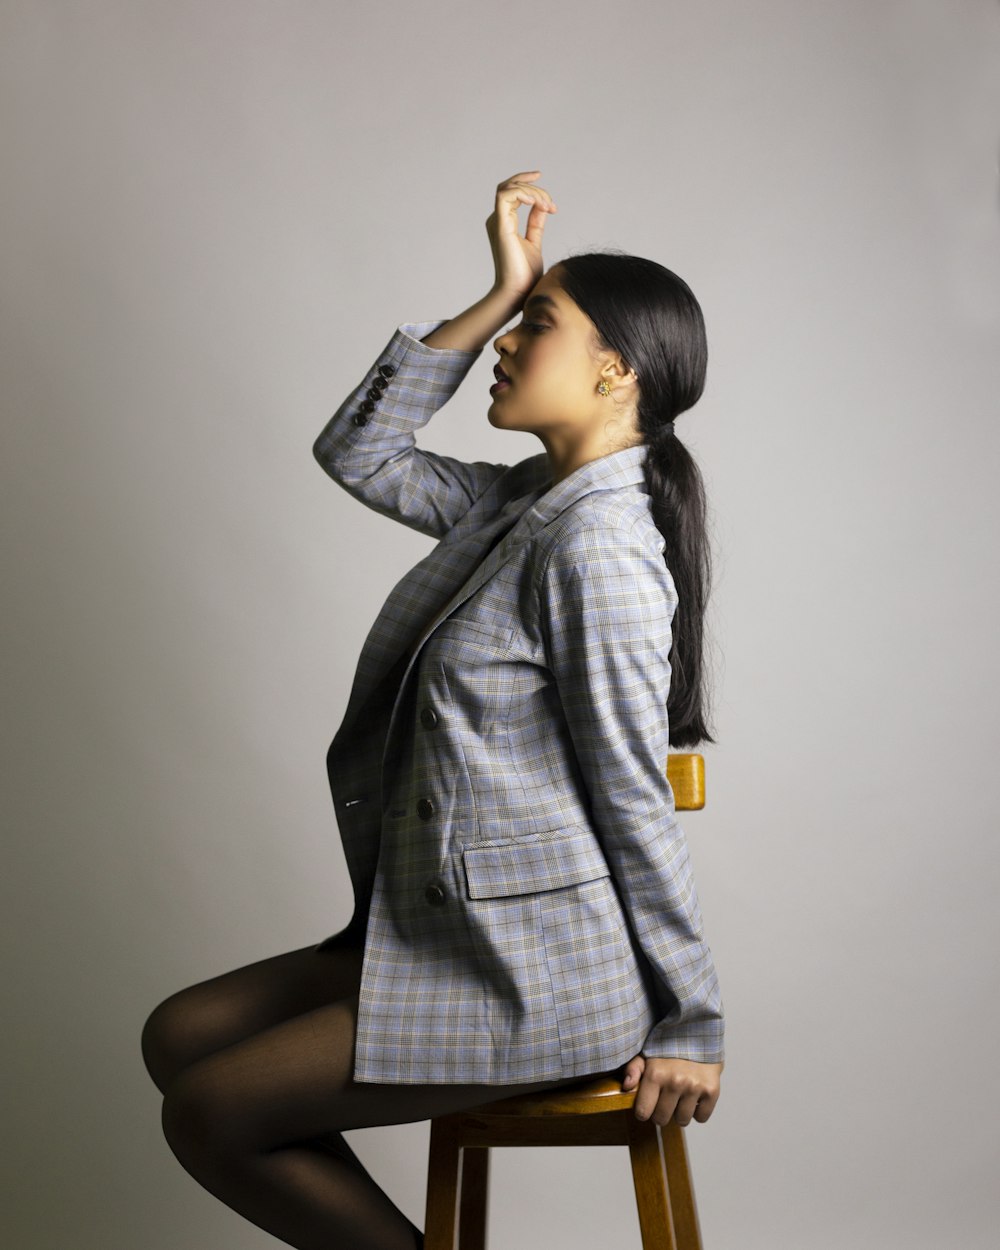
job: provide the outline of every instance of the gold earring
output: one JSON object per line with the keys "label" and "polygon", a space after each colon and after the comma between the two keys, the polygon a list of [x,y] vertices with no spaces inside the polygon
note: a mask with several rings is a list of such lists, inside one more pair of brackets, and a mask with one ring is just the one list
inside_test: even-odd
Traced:
{"label": "gold earring", "polygon": [[611,393],[611,388],[606,380],[602,380],[599,384],[598,389],[599,393],[606,396]]}

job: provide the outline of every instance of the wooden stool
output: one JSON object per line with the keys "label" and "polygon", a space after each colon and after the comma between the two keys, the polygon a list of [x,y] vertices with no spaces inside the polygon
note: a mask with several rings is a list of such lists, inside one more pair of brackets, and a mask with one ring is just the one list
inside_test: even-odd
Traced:
{"label": "wooden stool", "polygon": [[[610,1073],[571,1085],[501,1100],[431,1120],[424,1250],[486,1250],[489,1167],[489,1148],[496,1146],[629,1146],[643,1250],[703,1250],[683,1128],[673,1120],[662,1128],[651,1121],[637,1121],[633,1108],[636,1091],[622,1092],[619,1074]],[[678,811],[704,807],[704,763],[702,755],[679,753],[668,756],[667,771]]]}

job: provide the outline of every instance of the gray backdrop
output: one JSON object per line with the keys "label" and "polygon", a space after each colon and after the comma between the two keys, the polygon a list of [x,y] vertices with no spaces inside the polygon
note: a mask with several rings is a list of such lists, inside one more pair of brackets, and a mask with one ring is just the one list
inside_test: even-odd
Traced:
{"label": "gray backdrop", "polygon": [[[158,1095],[140,1062],[139,1029],[156,1002],[187,984],[325,936],[347,920],[350,896],[323,765],[365,635],[388,590],[432,543],[353,502],[312,460],[313,438],[402,321],[452,316],[485,292],[493,273],[484,225],[499,180],[534,165],[561,209],[546,225],[546,264],[580,247],[619,246],[674,267],[702,300],[711,337],[708,390],[680,427],[708,480],[717,571],[710,623],[718,746],[706,748],[708,806],[684,819],[728,1017],[728,1060],[715,1116],[687,1130],[707,1249],[985,1247],[997,1216],[997,822],[992,788],[997,742],[1000,8],[985,0],[717,3],[340,4],[249,0],[63,3],[7,0],[2,6],[3,463],[5,966],[4,1244],[29,1250],[269,1246],[277,1243],[196,1185],[161,1138]],[[639,1246],[625,1151],[499,1152],[491,1224],[494,1249]],[[460,390],[420,439],[427,448],[510,463],[541,449],[533,435],[496,431],[485,420],[494,351],[489,344]],[[422,1222],[427,1124],[354,1132],[352,1141],[409,1215]]]}

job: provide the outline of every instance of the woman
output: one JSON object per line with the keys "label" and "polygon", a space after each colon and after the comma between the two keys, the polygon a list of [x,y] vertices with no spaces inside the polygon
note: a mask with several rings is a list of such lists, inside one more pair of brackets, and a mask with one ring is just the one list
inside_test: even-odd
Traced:
{"label": "woman", "polygon": [[[356,900],[350,924],[323,941],[214,978],[171,995],[150,1014],[142,1038],[146,1066],[163,1094],[163,1132],[182,1165],[222,1201],[289,1244],[305,1248],[422,1246],[422,1235],[373,1181],[341,1136],[347,1129],[416,1120],[620,1068],[640,1118],[707,1121],[717,1101],[723,1061],[723,1006],[665,767],[668,747],[712,741],[703,722],[701,639],[708,573],[701,478],[671,423],[702,394],[706,357],[702,311],[684,282],[655,263],[611,252],[569,257],[543,274],[540,242],[552,199],[527,170],[500,183],[487,225],[497,277],[490,293],[452,321],[403,324],[321,433],[313,451],[326,473],[366,505],[440,541],[390,594],[363,648],[344,720],[328,751],[329,779]],[[464,462],[416,449],[414,434],[455,390],[488,340],[523,306],[523,322],[495,339],[499,372],[488,416],[493,426],[537,433],[546,450],[515,465]],[[531,205],[524,237],[518,234],[518,206]]]}

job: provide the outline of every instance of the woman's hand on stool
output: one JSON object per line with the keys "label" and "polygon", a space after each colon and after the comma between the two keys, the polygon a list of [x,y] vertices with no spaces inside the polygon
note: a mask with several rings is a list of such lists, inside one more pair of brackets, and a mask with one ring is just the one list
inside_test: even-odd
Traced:
{"label": "woman's hand on stool", "polygon": [[657,1125],[664,1126],[674,1117],[680,1126],[688,1125],[692,1118],[700,1122],[707,1122],[720,1095],[720,1080],[724,1062],[706,1063],[679,1058],[647,1058],[639,1053],[624,1066],[623,1091],[637,1090],[633,1111],[639,1120],[652,1119]]}

